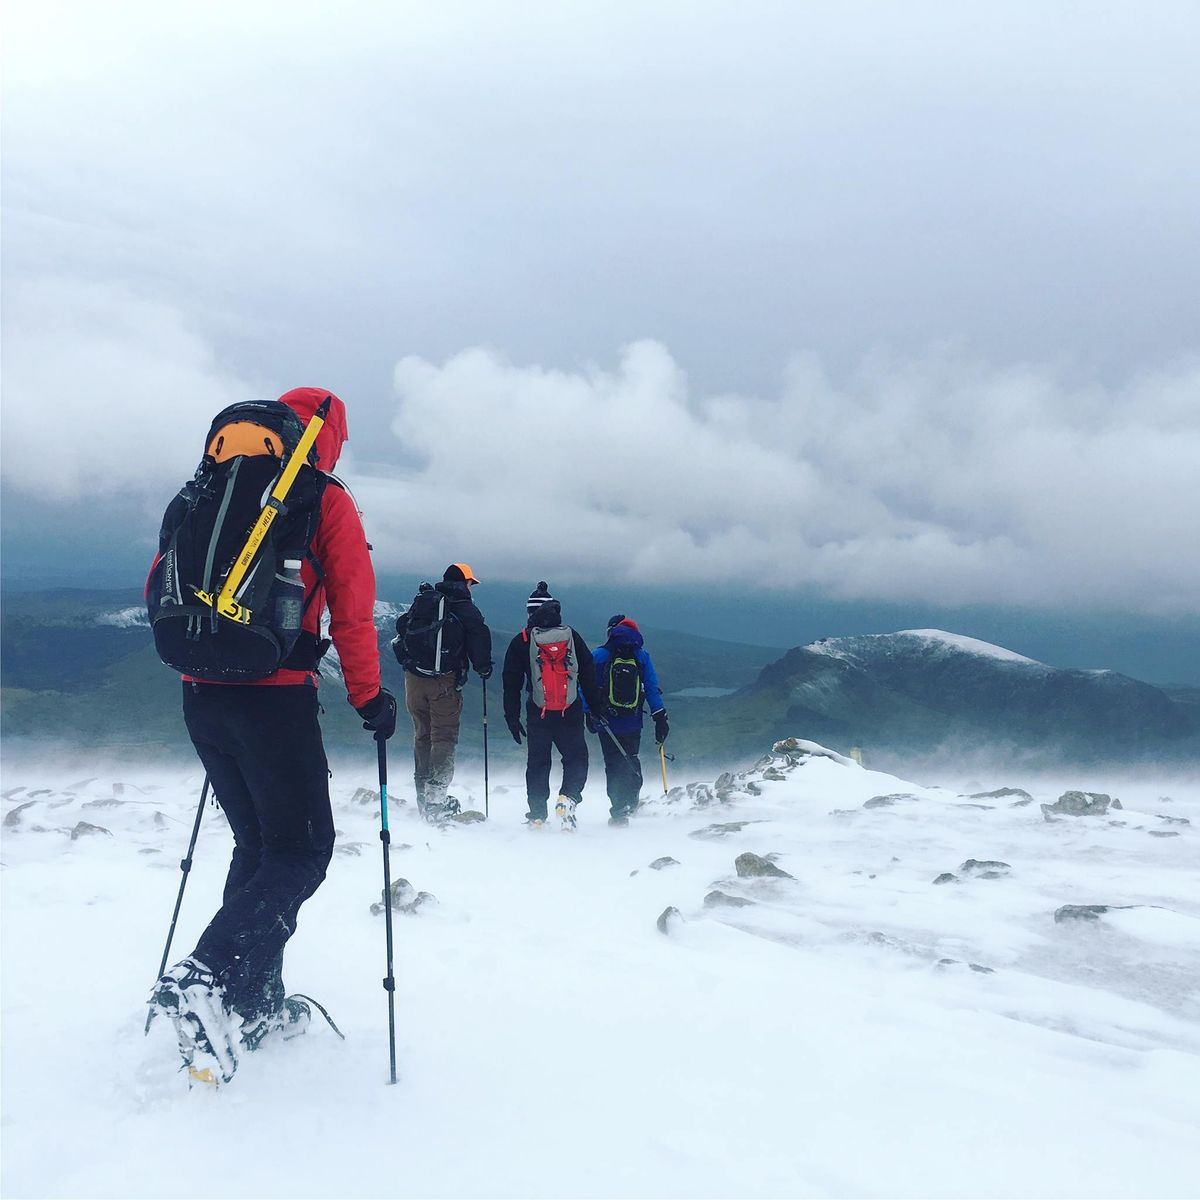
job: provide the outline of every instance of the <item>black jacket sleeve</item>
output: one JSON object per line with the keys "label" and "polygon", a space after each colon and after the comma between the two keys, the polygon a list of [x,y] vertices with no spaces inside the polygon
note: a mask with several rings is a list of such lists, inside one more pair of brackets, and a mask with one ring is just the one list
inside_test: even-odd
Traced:
{"label": "black jacket sleeve", "polygon": [[476,671],[486,671],[492,664],[491,634],[480,611],[474,603],[469,602],[457,607],[456,615],[464,629],[467,656]]}
{"label": "black jacket sleeve", "polygon": [[519,719],[521,712],[521,697],[524,686],[529,674],[529,656],[528,645],[521,634],[517,634],[510,643],[506,652],[502,673],[504,714],[506,722],[513,719]]}
{"label": "black jacket sleeve", "polygon": [[572,630],[576,657],[578,664],[578,679],[579,687],[589,711],[596,712],[601,708],[601,696],[597,686],[597,677],[592,653],[578,632]]}

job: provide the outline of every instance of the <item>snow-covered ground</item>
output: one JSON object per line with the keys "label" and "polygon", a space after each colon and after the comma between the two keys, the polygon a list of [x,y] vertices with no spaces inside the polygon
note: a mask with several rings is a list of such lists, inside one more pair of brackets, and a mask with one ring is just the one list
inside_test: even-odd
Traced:
{"label": "snow-covered ground", "polygon": [[[1062,780],[1119,794],[1123,809],[1046,821],[1040,808],[1063,789],[1006,777],[979,786],[1026,785],[1035,795],[970,799],[823,757],[784,753],[752,775],[656,802],[627,829],[608,828],[601,787],[593,780],[576,835],[524,829],[522,788],[492,786],[491,822],[431,831],[394,800],[392,871],[439,901],[395,922],[399,1086],[388,1087],[383,918],[369,913],[382,885],[376,802],[354,792],[375,786],[369,742],[359,771],[340,769],[333,780],[340,841],[325,886],[304,909],[288,957],[287,984],[325,1002],[348,1036],[342,1044],[324,1027],[245,1059],[233,1084],[214,1094],[186,1091],[165,1024],[142,1038],[143,1001],[156,972],[201,779],[128,770],[83,780],[56,767],[6,767],[3,785],[3,1190],[4,1196],[1197,1196],[1200,1184],[1200,790]],[[222,816],[207,810],[173,957],[186,952],[216,905],[230,841]],[[734,859],[750,850],[792,877],[738,877]],[[1112,905],[1107,911],[1056,920],[1064,905]],[[396,800],[410,794],[399,761],[391,769]],[[457,794],[483,796],[469,776]]]}

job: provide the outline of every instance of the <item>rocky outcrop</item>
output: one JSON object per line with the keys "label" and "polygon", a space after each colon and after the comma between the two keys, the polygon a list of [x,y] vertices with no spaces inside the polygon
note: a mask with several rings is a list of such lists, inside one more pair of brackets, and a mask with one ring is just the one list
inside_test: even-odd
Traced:
{"label": "rocky outcrop", "polygon": [[981,860],[969,859],[960,865],[959,870],[965,875],[971,878],[988,879],[998,879],[1007,877],[1012,869],[1010,864],[996,860]]}
{"label": "rocky outcrop", "polygon": [[730,822],[712,824],[691,832],[687,835],[692,839],[714,841],[723,839],[740,831],[750,824],[759,822],[747,821],[734,821]]}
{"label": "rocky outcrop", "polygon": [[768,858],[760,856],[752,852],[747,851],[737,856],[735,860],[735,868],[738,876],[742,878],[750,878],[759,877],[792,879],[795,877],[780,868]]}
{"label": "rocky outcrop", "polygon": [[747,898],[729,894],[715,888],[706,895],[703,902],[706,907],[727,907],[736,908],[752,906],[755,902]]}
{"label": "rocky outcrop", "polygon": [[83,837],[100,835],[113,836],[109,829],[86,822],[79,821],[70,832],[70,837],[72,841],[77,840]]}
{"label": "rocky outcrop", "polygon": [[[401,878],[392,883],[389,894],[390,906],[393,911],[407,915],[414,915],[423,908],[437,904],[436,897],[431,893],[424,891],[417,891],[407,879]],[[384,901],[381,896],[381,900],[372,904],[370,910],[373,915],[381,915],[384,911]]]}
{"label": "rocky outcrop", "polygon": [[871,797],[861,806],[865,809],[875,809],[893,806],[903,802],[916,802],[920,799],[916,795],[909,793],[895,793]]}
{"label": "rocky outcrop", "polygon": [[1053,804],[1040,806],[1044,817],[1049,822],[1060,816],[1082,817],[1106,815],[1110,808],[1121,808],[1120,800],[1114,800],[1109,795],[1071,790],[1063,793]]}
{"label": "rocky outcrop", "polygon": [[1059,923],[1078,921],[1098,921],[1103,914],[1109,911],[1110,906],[1097,904],[1083,905],[1067,904],[1057,909],[1054,914],[1054,922]]}
{"label": "rocky outcrop", "polygon": [[1033,796],[1025,790],[1020,788],[1003,787],[995,790],[968,794],[965,798],[971,800],[1000,799],[1011,797],[1019,797],[1025,803],[1032,802]]}
{"label": "rocky outcrop", "polygon": [[660,933],[668,936],[682,926],[683,920],[681,913],[675,906],[667,906],[657,919],[656,925]]}

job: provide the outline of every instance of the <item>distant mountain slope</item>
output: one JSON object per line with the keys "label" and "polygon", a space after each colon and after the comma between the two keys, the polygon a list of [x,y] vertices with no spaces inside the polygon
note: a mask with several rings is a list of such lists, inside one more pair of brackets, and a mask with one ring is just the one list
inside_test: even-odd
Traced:
{"label": "distant mountain slope", "polygon": [[[5,740],[36,735],[89,746],[113,746],[136,752],[189,749],[180,714],[179,678],[161,664],[154,651],[143,605],[137,591],[57,590],[3,593],[0,614],[0,699]],[[779,651],[662,630],[645,630],[666,694],[691,688],[738,688],[752,682],[763,666],[777,656]],[[333,749],[365,745],[361,724],[345,702],[335,654],[324,663],[323,724],[327,744]],[[390,649],[395,617],[405,606],[385,599],[375,609],[384,684],[402,694],[403,676]],[[469,753],[481,747],[482,695],[474,676],[466,691],[462,744]],[[496,759],[521,756],[500,720],[500,681],[498,672],[489,686],[492,724],[491,751]],[[494,652],[498,665],[514,629],[493,628]],[[404,746],[409,738],[408,722],[402,718],[395,745]]]}
{"label": "distant mountain slope", "polygon": [[937,630],[910,630],[897,633],[828,639],[793,649],[763,670],[756,681],[713,710],[721,731],[710,736],[715,748],[730,751],[750,738],[792,734],[814,738],[844,750],[856,745],[876,754],[927,754],[987,745],[1046,760],[1113,760],[1200,756],[1200,727],[1194,705],[1178,701],[1164,690],[1113,672],[1058,669],[975,639]]}

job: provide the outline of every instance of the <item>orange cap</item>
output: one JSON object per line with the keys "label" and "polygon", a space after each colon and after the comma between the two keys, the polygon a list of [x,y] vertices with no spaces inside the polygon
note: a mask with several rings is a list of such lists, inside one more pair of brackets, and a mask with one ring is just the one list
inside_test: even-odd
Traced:
{"label": "orange cap", "polygon": [[479,584],[480,582],[475,576],[469,564],[461,562],[450,564],[461,571],[464,581],[470,584]]}

